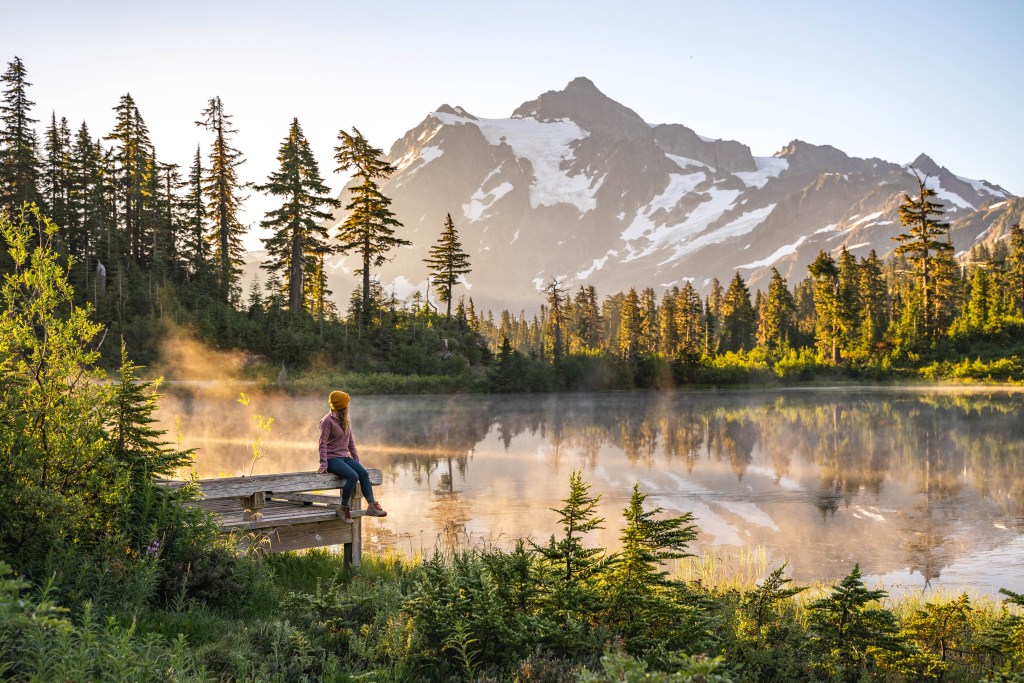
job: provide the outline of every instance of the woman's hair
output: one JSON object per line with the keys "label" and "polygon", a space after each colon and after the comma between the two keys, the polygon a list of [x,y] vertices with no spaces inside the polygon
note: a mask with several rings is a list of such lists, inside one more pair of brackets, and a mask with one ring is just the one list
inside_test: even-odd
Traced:
{"label": "woman's hair", "polygon": [[343,428],[346,430],[350,429],[349,411],[348,406],[339,410],[333,410],[334,413],[341,423]]}

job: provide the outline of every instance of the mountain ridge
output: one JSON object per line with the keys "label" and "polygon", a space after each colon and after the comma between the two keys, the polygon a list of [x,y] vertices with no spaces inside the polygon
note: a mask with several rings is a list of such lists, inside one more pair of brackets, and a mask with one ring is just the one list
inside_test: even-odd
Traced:
{"label": "mountain ridge", "polygon": [[[636,287],[666,288],[689,281],[703,291],[714,276],[725,282],[738,270],[753,288],[764,285],[774,266],[795,285],[820,249],[836,251],[844,245],[859,257],[874,249],[883,257],[891,252],[900,229],[897,209],[903,194],[916,194],[917,182],[908,166],[876,158],[855,158],[832,146],[793,139],[771,157],[756,157],[742,141],[709,139],[680,123],[647,124],[634,110],[604,95],[590,79],[577,77],[561,90],[551,90],[521,104],[508,119],[482,119],[460,106],[441,105],[392,145],[388,157],[399,169],[382,187],[413,246],[399,250],[376,275],[399,299],[426,290],[426,269],[421,260],[439,236],[444,216],[450,212],[474,268],[454,294],[473,298],[478,309],[535,309],[541,301],[538,291],[555,279],[570,289],[593,284],[602,296]],[[923,153],[912,162],[947,207],[957,252],[967,251],[976,241],[994,239],[990,226],[1008,224],[1007,212],[1018,211],[1018,199],[997,184],[958,176]],[[356,266],[352,255],[332,260],[332,290],[341,295],[356,283],[341,275]]]}

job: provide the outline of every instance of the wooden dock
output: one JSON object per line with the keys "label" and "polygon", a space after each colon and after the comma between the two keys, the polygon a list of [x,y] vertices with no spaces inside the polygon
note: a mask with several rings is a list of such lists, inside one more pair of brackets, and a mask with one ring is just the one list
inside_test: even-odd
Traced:
{"label": "wooden dock", "polygon": [[[339,490],[345,481],[335,475],[310,472],[295,472],[279,474],[197,480],[201,495],[194,504],[213,514],[224,533],[234,534],[241,548],[254,547],[266,552],[282,552],[331,545],[343,545],[345,563],[358,567],[361,561],[361,522],[365,515],[358,487],[350,502],[353,524],[347,524],[340,519],[341,496]],[[382,472],[376,469],[369,469],[370,479],[374,486],[382,484]],[[182,487],[185,482],[175,481],[164,484],[172,488]],[[339,491],[333,496],[322,492]]]}

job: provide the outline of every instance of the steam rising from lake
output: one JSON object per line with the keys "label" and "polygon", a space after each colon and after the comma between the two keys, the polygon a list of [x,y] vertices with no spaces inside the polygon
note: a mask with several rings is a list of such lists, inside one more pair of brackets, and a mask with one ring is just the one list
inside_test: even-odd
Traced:
{"label": "steam rising from lake", "polygon": [[[1024,397],[1016,393],[845,389],[760,392],[510,396],[352,397],[352,417],[362,461],[385,474],[378,496],[391,515],[365,523],[364,540],[372,549],[393,548],[407,554],[430,553],[433,549],[492,543],[506,547],[522,536],[542,542],[558,531],[556,509],[567,494],[569,473],[578,468],[601,499],[600,512],[608,521],[591,542],[617,548],[624,509],[634,482],[668,515],[692,511],[701,530],[700,548],[764,548],[773,564],[788,561],[797,581],[841,578],[858,561],[865,574],[881,577],[889,583],[967,586],[988,593],[1003,587],[1024,592],[1024,467]],[[312,470],[317,465],[317,423],[327,409],[328,386],[318,395],[251,394],[248,407],[237,402],[237,384],[229,395],[206,392],[195,386],[174,385],[161,400],[160,418],[172,441],[178,417],[185,447],[197,447],[196,469],[202,477]],[[253,461],[252,444],[257,437],[256,414],[275,419],[259,460]]]}

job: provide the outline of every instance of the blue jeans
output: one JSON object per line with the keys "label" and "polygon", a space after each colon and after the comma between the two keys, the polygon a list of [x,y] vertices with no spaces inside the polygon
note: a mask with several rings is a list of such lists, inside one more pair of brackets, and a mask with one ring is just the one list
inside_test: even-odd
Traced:
{"label": "blue jeans", "polygon": [[352,458],[338,457],[332,457],[327,460],[327,468],[328,472],[344,478],[345,482],[342,488],[342,504],[347,506],[354,491],[358,479],[362,494],[369,504],[374,502],[374,494],[367,470],[357,461]]}

